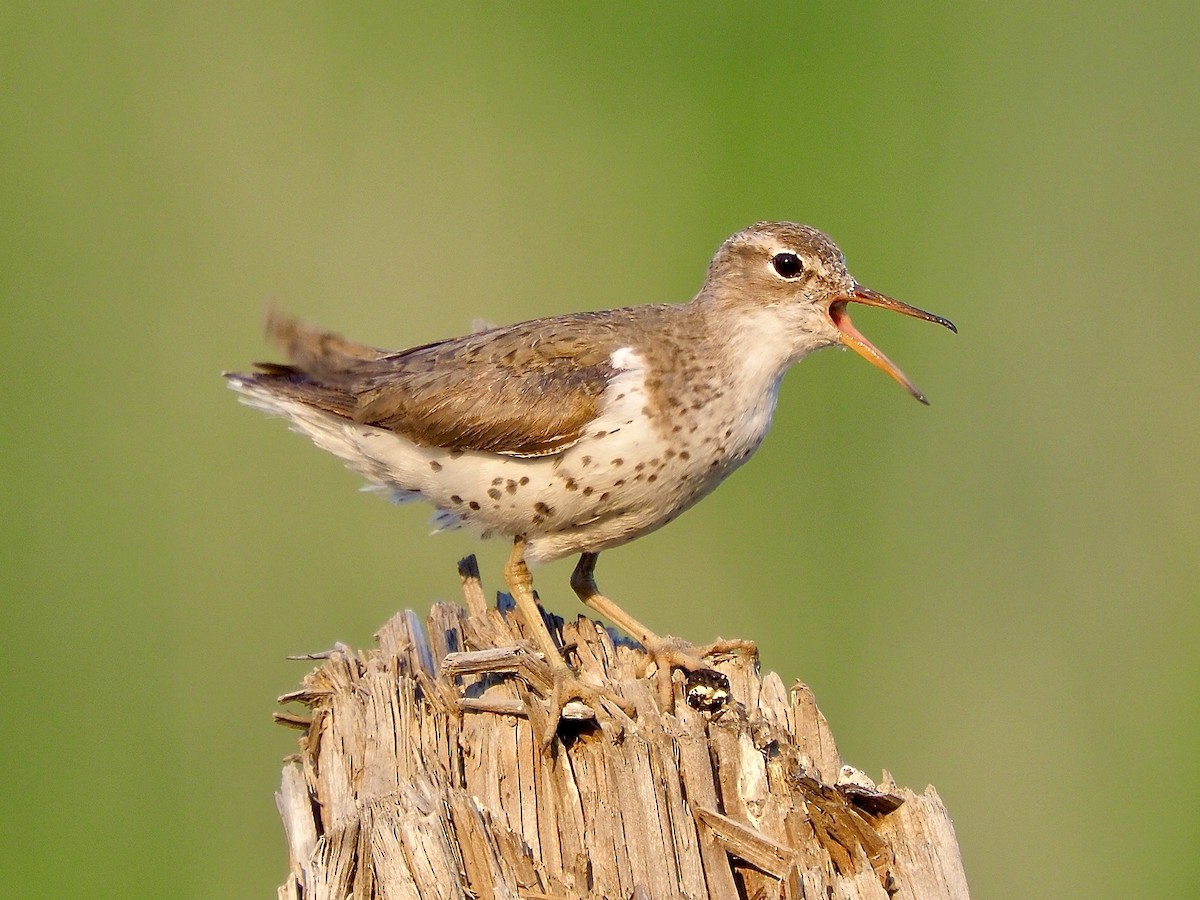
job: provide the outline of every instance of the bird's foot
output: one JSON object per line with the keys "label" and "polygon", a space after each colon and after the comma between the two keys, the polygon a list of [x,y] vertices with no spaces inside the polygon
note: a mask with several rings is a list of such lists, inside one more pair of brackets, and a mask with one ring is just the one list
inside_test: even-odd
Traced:
{"label": "bird's foot", "polygon": [[592,709],[598,723],[615,725],[619,731],[623,726],[620,714],[627,718],[634,714],[634,706],[611,686],[598,686],[584,681],[559,657],[549,660],[551,685],[545,709],[531,698],[527,698],[526,704],[531,723],[538,734],[539,743],[544,752],[548,749],[558,732],[560,724],[564,717],[564,708],[571,702],[577,700]]}
{"label": "bird's foot", "polygon": [[699,708],[714,709],[722,705],[729,696],[729,681],[724,675],[705,662],[705,658],[733,654],[757,655],[757,648],[752,642],[739,640],[721,641],[698,647],[678,638],[660,637],[599,591],[594,575],[598,552],[583,552],[571,578],[571,585],[580,600],[640,643],[656,667],[660,705],[663,710],[672,711],[674,707],[674,693],[672,683],[672,671],[677,668],[692,674],[690,682],[702,682],[709,686],[699,692],[711,694],[712,700],[694,702],[694,687],[690,684],[687,691],[688,703]]}
{"label": "bird's foot", "polygon": [[757,646],[750,640],[719,640],[699,647],[679,638],[648,634],[641,642],[651,662],[655,664],[660,705],[670,712],[674,704],[673,671],[677,669],[688,674],[688,683],[686,693],[689,704],[704,709],[714,709],[723,706],[729,695],[729,679],[704,660],[739,655],[757,656]]}

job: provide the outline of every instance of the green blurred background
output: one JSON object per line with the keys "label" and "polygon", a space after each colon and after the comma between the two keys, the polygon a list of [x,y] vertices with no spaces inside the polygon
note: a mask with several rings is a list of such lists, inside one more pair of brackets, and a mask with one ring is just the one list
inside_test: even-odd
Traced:
{"label": "green blurred background", "polygon": [[[785,380],[773,432],[752,464],[676,525],[602,558],[601,585],[651,626],[700,641],[719,635],[756,638],[766,667],[813,685],[848,761],[917,788],[934,782],[953,814],[976,898],[1183,896],[1195,890],[1200,592],[1200,356],[1197,352],[1200,10],[1196,3],[920,4],[457,5],[438,11],[381,4],[5,4],[0,10],[0,323],[7,411],[0,426],[4,640],[0,867],[6,896],[268,897],[287,862],[271,793],[296,735],[270,723],[276,695],[292,688],[308,667],[284,657],[345,641],[363,647],[394,609],[457,597],[454,561],[475,549],[493,589],[507,548],[462,534],[426,538],[428,511],[356,494],[357,479],[282,425],[238,406],[217,375],[269,355],[259,331],[268,301],[368,342],[398,347],[464,332],[476,316],[503,323],[558,312],[691,297],[719,241],[759,218],[789,218],[818,225],[836,237],[860,282],[955,319],[962,334],[867,310],[855,321],[931,395],[928,410],[852,353],[809,358]],[[563,561],[538,576],[548,606],[576,614]]]}

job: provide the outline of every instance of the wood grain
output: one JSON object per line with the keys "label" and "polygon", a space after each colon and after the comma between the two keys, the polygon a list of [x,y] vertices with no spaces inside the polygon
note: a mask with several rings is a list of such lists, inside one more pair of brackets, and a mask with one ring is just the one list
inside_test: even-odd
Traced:
{"label": "wood grain", "polygon": [[536,741],[544,706],[537,693],[550,683],[546,663],[526,643],[516,617],[484,604],[473,560],[460,567],[468,609],[440,603],[424,621],[410,612],[397,614],[378,632],[378,649],[355,653],[344,646],[318,656],[320,664],[280,702],[306,705],[308,711],[282,713],[281,722],[304,730],[298,753],[286,762],[277,799],[289,846],[290,872],[277,894],[281,900],[363,898],[732,898],[897,898],[907,900],[969,897],[951,818],[932,786],[919,793],[894,785],[888,773],[878,786],[840,760],[829,726],[806,685],[786,689],[774,672],[761,675],[753,658],[736,657],[716,663],[732,684],[733,701],[717,712],[700,712],[684,704],[682,676],[677,674],[675,710],[661,709],[653,673],[641,650],[587,619],[550,625],[586,678],[610,679],[637,710],[633,719],[611,710],[598,716],[578,704],[547,752]]}

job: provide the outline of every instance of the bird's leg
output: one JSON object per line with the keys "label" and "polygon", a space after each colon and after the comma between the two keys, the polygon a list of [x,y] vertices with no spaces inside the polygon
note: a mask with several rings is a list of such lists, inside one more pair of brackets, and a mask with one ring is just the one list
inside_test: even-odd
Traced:
{"label": "bird's leg", "polygon": [[604,699],[614,703],[627,713],[632,713],[632,706],[614,693],[583,683],[563,658],[542,617],[542,613],[533,591],[532,576],[524,558],[526,541],[523,537],[517,537],[504,571],[504,577],[520,614],[524,620],[551,671],[553,686],[549,700],[550,710],[547,733],[540,736],[543,748],[547,747],[555,736],[564,705],[572,699],[578,699],[591,706],[599,718],[605,713],[600,701]]}
{"label": "bird's leg", "polygon": [[599,553],[583,552],[571,578],[571,586],[583,603],[613,623],[643,646],[657,666],[660,697],[665,708],[670,708],[673,695],[671,684],[671,672],[675,667],[690,672],[711,670],[702,658],[722,653],[739,652],[756,653],[755,645],[748,641],[719,641],[698,648],[680,639],[660,637],[600,592],[593,576]]}

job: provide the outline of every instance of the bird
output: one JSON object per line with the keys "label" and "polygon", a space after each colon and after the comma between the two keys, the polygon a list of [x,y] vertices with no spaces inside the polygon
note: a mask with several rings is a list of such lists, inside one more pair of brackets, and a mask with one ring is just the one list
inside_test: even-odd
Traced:
{"label": "bird", "polygon": [[916,399],[927,404],[926,396],[854,326],[847,309],[853,304],[878,307],[958,330],[950,320],[861,286],[848,272],[844,256],[832,239],[816,228],[789,222],[760,222],[734,234],[717,248],[699,292],[687,303],[640,305],[546,317],[395,351],[374,348],[272,311],[266,329],[288,362],[256,363],[251,373],[224,373],[243,402],[288,423],[365,478],[369,486],[398,502],[422,500],[433,505],[435,530],[465,527],[513,541],[503,575],[519,612],[552,671],[551,728],[570,698],[596,707],[606,701],[630,709],[619,695],[579,681],[544,625],[528,565],[579,555],[570,583],[580,600],[641,644],[670,679],[671,668],[701,669],[706,651],[651,631],[600,591],[594,576],[598,555],[665,526],[710,493],[755,452],[769,430],[783,374],[809,354],[828,347],[850,348],[892,377]]}

